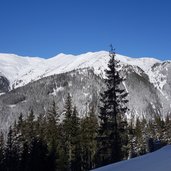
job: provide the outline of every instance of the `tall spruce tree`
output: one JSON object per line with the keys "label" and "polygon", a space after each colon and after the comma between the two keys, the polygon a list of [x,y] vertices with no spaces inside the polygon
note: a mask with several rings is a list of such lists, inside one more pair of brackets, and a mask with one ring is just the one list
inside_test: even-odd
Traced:
{"label": "tall spruce tree", "polygon": [[50,160],[51,161],[52,161],[51,165],[55,168],[57,164],[58,159],[59,161],[59,156],[58,151],[60,147],[59,138],[60,140],[59,131],[59,120],[58,107],[57,108],[56,104],[54,100],[52,104],[49,108],[46,114],[45,135],[45,139],[48,145],[48,148],[50,152],[49,156]]}
{"label": "tall spruce tree", "polygon": [[61,154],[65,156],[63,156],[63,160],[65,160],[65,165],[67,166],[67,170],[71,170],[72,160],[72,145],[71,141],[72,135],[72,114],[73,112],[72,99],[69,93],[68,94],[68,95],[65,102],[64,113],[64,117],[65,117],[63,121],[63,143],[62,145],[63,151],[65,153]]}
{"label": "tall spruce tree", "polygon": [[100,166],[116,162],[122,160],[124,155],[123,152],[122,148],[124,144],[125,142],[126,144],[124,133],[126,132],[125,125],[126,125],[125,118],[125,113],[126,113],[128,109],[125,104],[129,101],[126,98],[128,94],[125,90],[124,88],[121,88],[121,84],[124,80],[119,74],[118,70],[119,66],[119,62],[115,58],[115,53],[113,48],[111,45],[111,50],[109,53],[110,59],[108,63],[108,69],[105,71],[106,75],[105,84],[106,82],[106,89],[101,95],[100,114],[99,112],[100,124],[98,139],[98,152],[99,160],[101,161],[98,161]]}
{"label": "tall spruce tree", "polygon": [[72,99],[69,93],[68,95],[65,104],[64,115],[65,117],[63,121],[63,140],[61,141],[65,141],[63,143],[64,146],[62,148],[65,153],[63,157],[65,157],[65,161],[67,168],[67,170],[77,171],[81,170],[81,156],[80,137],[80,122],[78,117],[78,113],[75,106],[74,108],[72,104]]}
{"label": "tall spruce tree", "polygon": [[58,143],[57,142],[59,138],[58,135],[59,134],[58,130],[58,126],[59,116],[57,112],[57,109],[55,101],[53,101],[52,105],[49,109],[46,115],[47,119],[46,128],[46,140],[48,143],[48,147],[49,145],[50,149],[54,147],[54,145],[58,146]]}
{"label": "tall spruce tree", "polygon": [[95,112],[94,107],[91,107],[89,110],[88,115],[86,115],[86,117],[81,119],[81,139],[82,157],[82,169],[85,170],[89,170],[95,167],[95,156],[97,148],[97,144],[96,140],[98,127],[98,121],[95,115]]}
{"label": "tall spruce tree", "polygon": [[81,169],[81,152],[80,135],[80,120],[78,116],[78,112],[77,111],[76,106],[75,106],[72,113],[71,120],[72,129],[71,130],[71,151],[72,149],[71,153],[72,155],[71,166],[71,170],[76,171],[80,171]]}

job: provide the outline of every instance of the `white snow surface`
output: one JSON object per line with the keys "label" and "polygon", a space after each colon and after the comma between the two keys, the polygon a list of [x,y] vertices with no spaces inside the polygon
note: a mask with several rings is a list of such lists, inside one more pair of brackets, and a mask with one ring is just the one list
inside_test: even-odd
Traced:
{"label": "white snow surface", "polygon": [[93,170],[94,171],[171,171],[171,145],[168,145],[157,151],[138,157],[128,160],[123,161],[113,164],[109,165]]}
{"label": "white snow surface", "polygon": [[[7,77],[7,78],[10,82],[11,87],[16,88],[25,85],[30,82],[33,81],[40,79],[40,78],[52,75],[71,71],[75,69],[84,68],[93,68],[95,73],[95,74],[99,75],[103,77],[104,75],[104,71],[107,67],[107,65],[109,58],[109,53],[105,51],[101,51],[97,52],[89,52],[84,54],[78,55],[74,55],[58,54],[57,56],[47,59],[36,57],[23,57],[12,54],[0,54],[0,75],[3,75]],[[117,54],[116,55],[116,59],[120,60],[122,66],[123,65],[131,65],[140,67],[143,71],[147,73],[149,72],[151,67],[156,63],[158,63],[162,62],[158,60],[153,58],[132,58],[125,56]]]}

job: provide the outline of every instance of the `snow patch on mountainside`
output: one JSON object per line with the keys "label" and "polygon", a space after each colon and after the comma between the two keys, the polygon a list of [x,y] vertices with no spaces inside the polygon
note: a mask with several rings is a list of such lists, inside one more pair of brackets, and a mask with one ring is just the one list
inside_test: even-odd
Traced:
{"label": "snow patch on mountainside", "polygon": [[159,65],[157,68],[151,69],[148,73],[150,77],[149,77],[151,82],[154,83],[155,87],[156,87],[160,90],[162,90],[164,85],[166,84],[167,76],[167,74],[165,73],[166,74],[162,74],[161,70],[164,68],[166,68],[166,72],[167,72],[167,66]]}

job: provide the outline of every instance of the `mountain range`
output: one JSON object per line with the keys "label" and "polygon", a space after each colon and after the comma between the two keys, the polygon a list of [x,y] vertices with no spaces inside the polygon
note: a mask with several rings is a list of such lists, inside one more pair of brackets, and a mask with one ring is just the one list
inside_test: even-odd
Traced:
{"label": "mountain range", "polygon": [[[104,91],[105,86],[104,82],[105,76],[105,68],[106,70],[109,59],[109,53],[105,51],[98,52],[89,52],[85,54],[77,55],[72,55],[60,54],[54,57],[47,59],[36,57],[23,57],[12,54],[0,54],[0,126],[4,131],[11,124],[12,124],[21,112],[26,117],[30,109],[33,109],[36,115],[46,112],[51,105],[53,100],[57,103],[59,112],[62,112],[65,99],[68,93],[70,93],[73,99],[73,104],[77,106],[80,116],[86,115],[90,106],[95,106],[96,112],[98,114],[99,96],[100,92]],[[144,116],[151,119],[155,114],[159,114],[163,116],[170,114],[171,108],[171,61],[161,61],[157,59],[144,57],[142,58],[133,58],[117,54],[116,55],[116,59],[120,61],[120,65],[119,72],[125,79],[122,85],[129,93],[128,99],[129,101],[128,106],[130,110],[128,116],[135,115],[140,117]]]}

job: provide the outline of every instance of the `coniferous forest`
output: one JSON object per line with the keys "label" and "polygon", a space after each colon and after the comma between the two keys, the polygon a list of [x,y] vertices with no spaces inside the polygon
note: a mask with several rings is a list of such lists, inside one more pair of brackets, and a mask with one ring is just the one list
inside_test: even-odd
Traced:
{"label": "coniferous forest", "polygon": [[[105,81],[106,85],[106,89],[101,94],[98,115],[92,105],[84,117],[80,118],[77,109],[72,100],[72,95],[68,93],[67,97],[65,97],[65,103],[62,114],[58,112],[58,105],[53,102],[48,110],[37,117],[32,109],[26,118],[23,118],[22,112],[17,121],[9,128],[7,136],[2,132],[0,136],[0,170],[5,171],[59,171],[85,171],[112,163],[141,155],[155,150],[166,144],[171,143],[171,119],[169,115],[165,118],[163,118],[159,115],[154,115],[151,120],[147,120],[145,117],[141,118],[135,117],[135,114],[126,107],[128,94],[121,85],[125,80],[120,76],[118,70],[120,62],[115,60],[115,53],[112,47],[110,53],[109,51],[110,59],[106,73],[106,77]],[[131,118],[127,119],[127,113],[131,113]]]}

